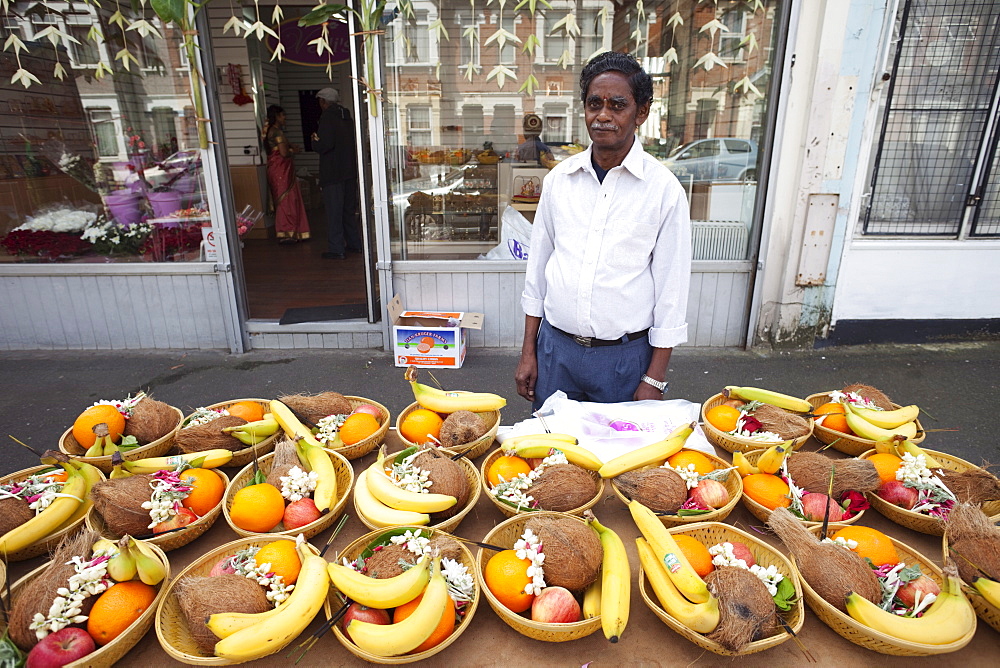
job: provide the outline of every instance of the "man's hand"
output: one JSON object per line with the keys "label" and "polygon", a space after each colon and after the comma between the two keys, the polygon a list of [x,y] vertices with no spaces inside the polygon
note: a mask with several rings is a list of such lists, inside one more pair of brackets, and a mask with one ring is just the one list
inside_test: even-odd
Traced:
{"label": "man's hand", "polygon": [[644,400],[661,400],[663,397],[663,393],[656,388],[644,382],[640,382],[633,395],[633,400],[637,401]]}
{"label": "man's hand", "polygon": [[534,402],[535,396],[535,384],[537,377],[537,360],[534,354],[522,353],[515,375],[516,385],[518,394],[529,401]]}
{"label": "man's hand", "polygon": [[317,132],[313,132],[311,135],[311,141],[315,142],[319,141],[319,137]]}

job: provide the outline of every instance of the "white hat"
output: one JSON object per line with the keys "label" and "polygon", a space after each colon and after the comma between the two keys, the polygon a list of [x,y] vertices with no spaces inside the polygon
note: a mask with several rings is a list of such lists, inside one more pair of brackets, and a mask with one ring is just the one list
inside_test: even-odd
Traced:
{"label": "white hat", "polygon": [[319,90],[316,94],[317,98],[326,100],[330,102],[337,103],[339,102],[340,96],[338,90],[330,87]]}

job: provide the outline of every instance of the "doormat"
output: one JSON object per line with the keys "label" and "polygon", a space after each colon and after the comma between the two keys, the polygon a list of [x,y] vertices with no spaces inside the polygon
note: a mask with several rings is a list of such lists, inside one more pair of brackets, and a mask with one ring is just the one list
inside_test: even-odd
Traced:
{"label": "doormat", "polygon": [[331,306],[294,308],[286,309],[279,321],[279,325],[286,325],[302,323],[367,318],[367,304],[360,303]]}

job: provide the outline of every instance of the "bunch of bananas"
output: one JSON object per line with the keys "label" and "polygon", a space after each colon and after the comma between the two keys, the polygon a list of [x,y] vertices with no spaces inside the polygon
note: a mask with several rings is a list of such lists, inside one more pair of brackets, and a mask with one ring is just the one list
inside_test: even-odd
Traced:
{"label": "bunch of bananas", "polygon": [[789,411],[799,413],[810,413],[813,406],[806,400],[770,390],[752,387],[726,386],[722,393],[726,399],[740,399],[747,402],[759,401]]}
{"label": "bunch of bananas", "polygon": [[878,442],[892,440],[894,436],[901,436],[905,439],[911,439],[917,436],[919,429],[916,423],[920,410],[918,406],[911,405],[888,411],[879,410],[858,406],[853,402],[844,402],[847,425],[852,430],[854,434],[862,438]]}
{"label": "bunch of bananas", "polygon": [[270,413],[275,421],[284,431],[287,437],[295,441],[299,460],[308,471],[317,473],[318,478],[316,487],[313,493],[313,500],[320,513],[327,513],[337,503],[337,477],[333,462],[329,454],[308,428],[303,425],[287,405],[277,400],[272,400],[269,405]]}
{"label": "bunch of bananas", "polygon": [[533,458],[543,458],[551,454],[554,449],[563,453],[569,462],[587,470],[599,470],[603,464],[593,453],[579,445],[576,437],[567,434],[557,433],[546,433],[519,436],[506,439],[501,446],[505,452],[514,452],[517,456],[528,459]]}
{"label": "bunch of bananas", "polygon": [[397,486],[389,476],[385,467],[386,451],[382,447],[376,460],[370,467],[359,474],[355,486],[355,502],[358,512],[371,524],[380,527],[407,525],[427,525],[430,521],[430,514],[446,510],[457,504],[457,498],[451,495],[416,492]]}
{"label": "bunch of bananas", "polygon": [[278,421],[272,413],[266,413],[261,420],[250,422],[236,426],[223,428],[223,432],[228,433],[247,446],[254,446],[259,444],[271,437],[282,428]]}
{"label": "bunch of bananas", "polygon": [[601,577],[587,589],[584,599],[584,618],[593,618],[595,606],[601,615],[602,629],[606,638],[613,643],[617,643],[625,629],[629,618],[630,604],[631,578],[630,566],[623,542],[615,532],[601,524],[589,509],[584,515],[590,525],[598,534],[603,550]]}
{"label": "bunch of bananas", "polygon": [[902,458],[904,454],[909,454],[915,457],[922,455],[925,459],[925,464],[929,469],[936,469],[941,468],[940,463],[926,451],[910,440],[900,435],[897,435],[889,439],[884,439],[876,441],[875,446],[876,453],[886,453],[895,455]]}
{"label": "bunch of bananas", "polygon": [[91,551],[95,554],[102,552],[109,557],[107,564],[107,572],[110,577],[118,582],[130,581],[138,577],[143,583],[153,586],[163,581],[167,574],[167,567],[150,545],[143,541],[138,541],[127,535],[116,542],[103,538],[94,543]]}
{"label": "bunch of bananas", "polygon": [[301,567],[295,587],[287,599],[271,610],[258,614],[235,613],[217,613],[208,617],[207,626],[220,640],[215,646],[215,655],[235,664],[243,663],[264,657],[279,651],[303,632],[323,606],[328,594],[330,582],[326,560],[318,554],[310,544],[303,541],[296,548],[301,561]]}
{"label": "bunch of bananas", "polygon": [[96,437],[94,444],[86,450],[83,457],[94,457],[111,456],[114,452],[127,451],[135,448],[139,446],[132,438],[132,444],[127,446],[124,442],[120,444],[115,443],[106,423],[100,423],[93,426],[93,431]]}
{"label": "bunch of bananas", "polygon": [[130,474],[149,474],[161,471],[172,471],[182,464],[186,464],[194,468],[218,468],[226,465],[233,458],[233,451],[226,449],[213,449],[197,452],[161,457],[147,458],[130,461],[126,460],[121,463],[122,468]]}
{"label": "bunch of bananas", "polygon": [[0,558],[6,558],[38,542],[83,518],[91,508],[90,491],[93,485],[104,478],[103,473],[93,465],[77,460],[71,460],[62,453],[49,450],[41,458],[42,465],[59,466],[66,471],[67,478],[57,497],[43,510],[28,521],[9,531],[0,538]]}
{"label": "bunch of bananas", "polygon": [[406,654],[424,643],[436,629],[449,606],[449,595],[446,581],[440,566],[440,557],[424,556],[415,566],[392,578],[382,579],[371,578],[343,565],[331,562],[328,566],[328,573],[333,585],[349,599],[371,608],[386,609],[398,607],[423,595],[414,612],[403,620],[392,624],[380,625],[354,619],[349,622],[345,630],[351,641],[367,652],[384,658]]}
{"label": "bunch of bananas", "polygon": [[733,451],[733,463],[741,477],[759,473],[776,474],[779,470],[788,455],[793,449],[793,441],[789,440],[782,443],[771,446],[758,458],[756,466],[750,463],[741,451]]}
{"label": "bunch of bananas", "polygon": [[417,382],[416,377],[416,366],[409,366],[403,377],[410,382],[415,399],[420,406],[436,412],[448,414],[461,410],[476,412],[486,412],[498,410],[506,405],[506,400],[501,396],[490,393],[439,390]]}
{"label": "bunch of bananas", "polygon": [[626,472],[634,470],[657,463],[661,463],[682,449],[697,423],[693,422],[676,429],[663,440],[637,449],[619,456],[602,465],[598,471],[603,478],[611,478]]}
{"label": "bunch of bananas", "polygon": [[674,539],[653,512],[636,500],[629,504],[630,513],[644,537],[637,538],[636,543],[641,565],[664,610],[682,624],[700,634],[710,633],[718,626],[720,619],[719,601],[709,590],[707,585],[689,563]]}

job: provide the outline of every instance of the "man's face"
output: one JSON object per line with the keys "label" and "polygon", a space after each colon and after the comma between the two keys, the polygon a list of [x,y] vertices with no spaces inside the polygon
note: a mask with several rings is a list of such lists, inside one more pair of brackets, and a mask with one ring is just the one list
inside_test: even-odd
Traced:
{"label": "man's face", "polygon": [[640,108],[636,104],[626,75],[616,71],[609,71],[600,74],[592,80],[585,98],[585,116],[589,135],[595,147],[607,151],[624,151],[629,149],[636,128],[644,122],[648,116],[649,110],[648,102]]}

